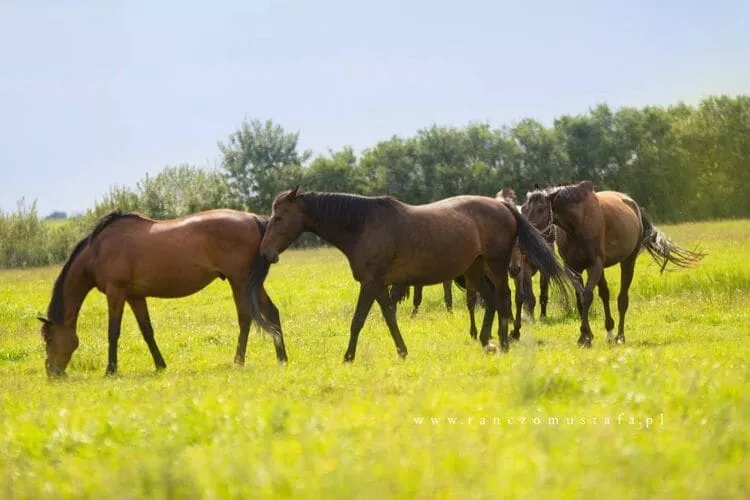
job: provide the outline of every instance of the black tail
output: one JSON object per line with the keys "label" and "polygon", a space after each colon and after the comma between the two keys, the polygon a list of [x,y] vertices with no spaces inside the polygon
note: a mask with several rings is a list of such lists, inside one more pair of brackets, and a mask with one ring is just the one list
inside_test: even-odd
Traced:
{"label": "black tail", "polygon": [[565,305],[569,306],[572,289],[567,270],[557,260],[552,249],[539,232],[517,209],[513,204],[503,201],[515,218],[517,226],[517,243],[525,258],[529,260],[542,273],[546,274],[550,279],[553,286],[559,289]]}
{"label": "black tail", "polygon": [[643,232],[642,243],[651,256],[660,266],[660,272],[664,272],[666,266],[670,263],[682,268],[689,268],[695,266],[706,254],[697,250],[693,251],[682,248],[676,244],[664,233],[654,226],[649,216],[641,208],[640,211],[643,228]]}
{"label": "black tail", "polygon": [[[263,284],[269,272],[271,263],[265,257],[258,253],[255,257],[247,285],[247,291],[250,301],[250,313],[251,317],[260,327],[268,332],[277,339],[281,339],[281,332],[279,326],[263,314],[261,303],[261,292],[263,289]],[[264,235],[268,225],[268,218],[255,215],[255,220],[262,236]]]}

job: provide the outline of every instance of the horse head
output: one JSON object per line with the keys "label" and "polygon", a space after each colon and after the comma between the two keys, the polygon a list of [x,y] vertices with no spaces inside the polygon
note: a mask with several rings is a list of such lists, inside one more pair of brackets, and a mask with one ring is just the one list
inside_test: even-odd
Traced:
{"label": "horse head", "polygon": [[260,246],[260,253],[272,263],[276,263],[280,254],[304,231],[307,224],[307,218],[302,203],[300,190],[297,186],[292,189],[279,193],[273,201],[272,211],[267,229]]}

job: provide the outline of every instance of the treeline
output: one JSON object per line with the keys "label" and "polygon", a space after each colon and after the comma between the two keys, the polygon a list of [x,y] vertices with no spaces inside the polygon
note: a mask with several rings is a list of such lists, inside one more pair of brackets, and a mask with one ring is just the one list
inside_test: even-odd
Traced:
{"label": "treeline", "polygon": [[[498,129],[482,122],[460,127],[429,126],[410,137],[392,136],[357,155],[350,147],[315,157],[308,151],[299,150],[298,136],[271,122],[247,121],[224,142],[219,142],[220,163],[216,169],[185,165],[167,167],[154,177],[147,176],[134,187],[115,186],[84,215],[62,229],[38,228],[32,210],[0,215],[0,266],[38,265],[60,261],[66,255],[56,247],[83,234],[96,218],[113,208],[141,212],[156,218],[170,218],[213,207],[232,207],[268,214],[273,197],[281,190],[300,183],[307,190],[343,191],[371,195],[389,194],[410,203],[424,203],[464,193],[494,195],[502,186],[512,186],[521,196],[535,184],[553,185],[586,179],[593,180],[598,190],[613,189],[629,193],[657,220],[666,222],[750,216],[750,96],[705,98],[697,107],[680,104],[669,107],[622,108],[615,111],[602,104],[584,115],[560,117],[549,127],[530,118]],[[17,240],[20,233],[48,239],[26,244]]]}

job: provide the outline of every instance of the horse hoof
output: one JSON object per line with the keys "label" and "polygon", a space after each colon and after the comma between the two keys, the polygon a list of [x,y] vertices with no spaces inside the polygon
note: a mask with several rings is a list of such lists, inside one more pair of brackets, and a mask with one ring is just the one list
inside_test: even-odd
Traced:
{"label": "horse hoof", "polygon": [[623,337],[618,336],[616,339],[616,344],[619,345],[625,344],[625,338]]}
{"label": "horse hoof", "polygon": [[497,346],[492,343],[489,343],[483,347],[484,352],[487,354],[493,354],[497,352]]}
{"label": "horse hoof", "polygon": [[616,333],[613,331],[615,330],[608,330],[607,333],[607,341],[610,345],[611,344],[616,341]]}

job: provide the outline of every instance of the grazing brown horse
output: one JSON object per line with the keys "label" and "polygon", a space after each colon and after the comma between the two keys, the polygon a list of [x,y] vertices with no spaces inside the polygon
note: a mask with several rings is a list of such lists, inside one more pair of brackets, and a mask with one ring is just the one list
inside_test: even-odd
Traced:
{"label": "grazing brown horse", "polygon": [[[501,349],[508,350],[508,319],[510,315],[510,293],[507,280],[510,257],[515,239],[528,257],[548,273],[564,291],[567,283],[564,270],[532,225],[509,203],[491,198],[478,196],[459,196],[424,205],[413,206],[389,197],[369,197],[337,193],[299,192],[299,187],[279,193],[273,201],[271,220],[260,247],[260,254],[268,260],[264,273],[258,272],[259,277],[267,273],[270,263],[278,262],[278,257],[303,231],[310,231],[333,244],[347,256],[354,278],[360,283],[359,296],[351,327],[349,344],[343,361],[354,361],[358,336],[373,302],[377,300],[400,357],[406,357],[407,350],[398,327],[394,308],[387,289],[389,284],[426,285],[441,283],[463,275],[468,287],[483,294],[492,310],[485,318],[499,314],[498,334]],[[259,280],[250,284],[254,319],[262,323],[265,319],[256,299]],[[493,297],[483,284],[485,268],[494,285]],[[488,347],[491,322],[489,327],[483,328],[480,337],[483,346]]]}
{"label": "grazing brown horse", "polygon": [[[608,341],[625,342],[624,322],[629,303],[629,288],[633,279],[635,262],[639,253],[644,247],[660,265],[662,273],[668,263],[685,268],[694,266],[704,257],[703,253],[686,250],[678,246],[652,224],[650,219],[634,200],[625,194],[613,191],[595,192],[593,184],[587,180],[577,184],[532,191],[528,193],[524,205],[524,210],[530,221],[539,228],[553,223],[558,227],[557,236],[558,249],[566,265],[579,274],[586,270],[588,275],[587,282],[577,297],[577,304],[581,319],[579,345],[590,348],[593,337],[589,323],[589,309],[593,299],[593,288],[598,285],[605,312],[605,327]],[[603,269],[619,263],[621,268],[621,285],[618,301],[619,322],[617,336],[613,335],[614,324],[609,305],[609,291]]]}
{"label": "grazing brown horse", "polygon": [[[409,297],[409,286],[404,284],[394,284],[390,290],[390,297],[395,306],[400,302]],[[419,285],[415,285],[414,287],[413,309],[411,315],[412,317],[416,316],[423,299],[423,286]],[[449,280],[442,283],[443,287],[445,305],[448,312],[452,312],[452,281]]]}
{"label": "grazing brown horse", "polygon": [[[533,290],[532,279],[539,269],[525,258],[516,246],[511,259],[510,272],[515,284],[515,291],[516,311],[513,331],[510,336],[517,341],[520,337],[521,313],[524,305],[532,321],[534,320],[534,313],[536,302]],[[540,318],[546,318],[547,308],[549,297],[549,278],[543,271],[540,275]],[[555,234],[554,224],[550,222],[539,226],[535,225],[550,248],[554,250]],[[505,187],[496,194],[496,198],[506,200],[517,205],[516,193],[512,188]],[[528,214],[524,208],[516,206],[528,219]]]}
{"label": "grazing brown horse", "polygon": [[[107,374],[115,374],[117,369],[117,350],[124,304],[129,303],[157,369],[165,368],[166,364],[157,346],[147,308],[146,297],[176,298],[195,294],[217,278],[228,280],[232,289],[240,330],[235,358],[237,364],[243,365],[251,320],[248,284],[262,236],[268,223],[267,218],[233,210],[211,210],[173,220],[155,221],[136,214],[113,212],[103,217],[91,232],[76,245],[55,282],[47,317],[38,317],[43,322],[42,334],[46,344],[46,370],[49,376],[62,375],[79,343],[76,328],[79,311],[86,296],[95,287],[107,297],[109,313]],[[258,301],[271,326],[278,360],[283,362],[287,359],[277,308],[262,288]]]}

